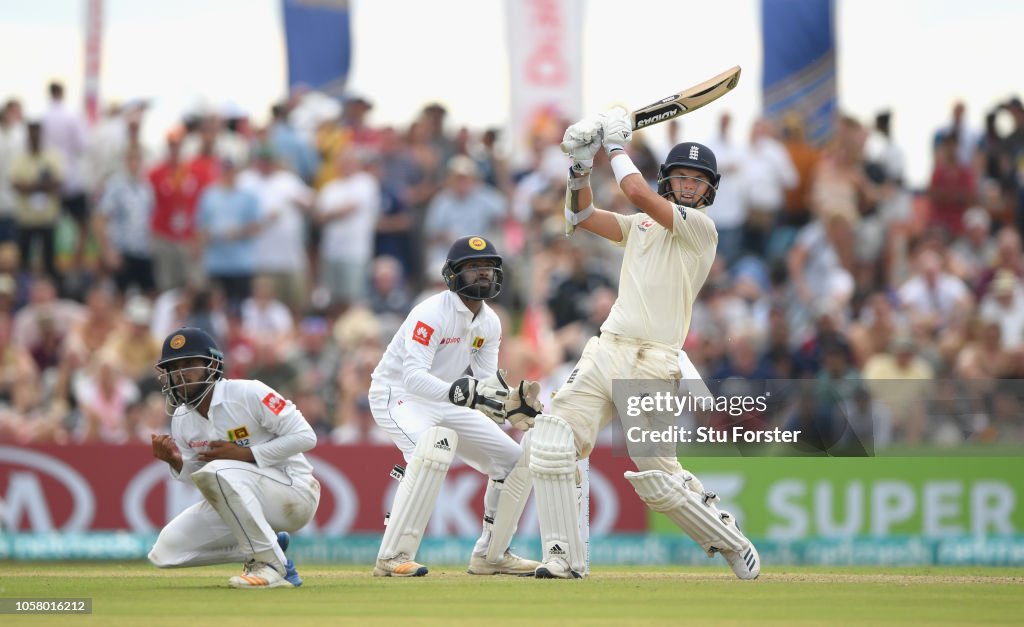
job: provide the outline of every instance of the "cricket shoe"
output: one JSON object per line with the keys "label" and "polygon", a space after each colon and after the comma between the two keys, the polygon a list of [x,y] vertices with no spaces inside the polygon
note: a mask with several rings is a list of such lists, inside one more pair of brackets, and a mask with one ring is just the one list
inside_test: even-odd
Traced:
{"label": "cricket shoe", "polygon": [[259,589],[283,587],[295,587],[279,571],[269,564],[252,560],[245,564],[243,575],[231,577],[229,583],[230,587],[241,589]]}
{"label": "cricket shoe", "polygon": [[[752,580],[758,578],[761,566],[759,554],[753,544],[748,539],[746,548],[738,550],[722,550],[712,549],[722,554],[738,578],[742,580]],[[737,522],[727,511],[721,511],[720,515],[723,523],[735,525],[737,531],[741,531]]]}
{"label": "cricket shoe", "polygon": [[742,580],[752,580],[758,578],[760,571],[760,558],[755,546],[751,543],[744,549],[738,551],[726,550],[720,551],[738,578]]}
{"label": "cricket shoe", "polygon": [[493,562],[488,561],[485,555],[473,555],[468,567],[468,573],[474,575],[502,575],[533,576],[537,568],[541,566],[540,562],[523,558],[514,554],[510,550],[506,550],[498,560]]}
{"label": "cricket shoe", "polygon": [[[285,566],[286,570],[285,579],[291,583],[294,587],[298,587],[302,585],[303,581],[298,574],[293,562],[290,558],[286,558]],[[287,551],[290,541],[290,534],[287,532],[279,532],[277,535],[277,541],[283,552]]]}
{"label": "cricket shoe", "polygon": [[538,566],[535,571],[535,577],[541,579],[582,579],[583,575],[578,572],[573,570],[565,559],[558,557],[554,557]]}
{"label": "cricket shoe", "polygon": [[372,574],[376,577],[418,577],[428,575],[428,568],[410,559],[405,554],[401,554],[389,559],[378,559]]}

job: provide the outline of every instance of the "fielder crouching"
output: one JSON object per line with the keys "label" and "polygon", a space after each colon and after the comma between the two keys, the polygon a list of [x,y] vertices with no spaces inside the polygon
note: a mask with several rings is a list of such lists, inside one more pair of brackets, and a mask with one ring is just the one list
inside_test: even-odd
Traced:
{"label": "fielder crouching", "polygon": [[153,455],[169,464],[171,475],[181,481],[194,483],[205,499],[180,513],[164,527],[148,556],[150,562],[160,568],[184,567],[243,562],[243,574],[229,578],[231,588],[259,589],[300,586],[302,582],[291,559],[284,555],[290,540],[289,534],[310,523],[319,505],[320,487],[303,453],[316,446],[316,435],[295,405],[258,380],[224,379],[224,357],[211,336],[199,328],[180,328],[166,337],[157,369],[167,404],[172,411],[171,434],[152,436]]}
{"label": "fielder crouching", "polygon": [[499,318],[485,302],[499,295],[503,280],[502,259],[491,242],[481,237],[462,237],[452,245],[441,273],[448,288],[417,305],[404,321],[372,375],[369,400],[373,418],[403,452],[407,464],[389,514],[373,574],[377,576],[424,576],[429,569],[414,560],[448,469],[456,455],[489,478],[484,498],[484,526],[469,562],[468,573],[478,575],[532,575],[539,563],[513,554],[508,548],[530,490],[530,475],[521,452],[530,445],[528,433],[521,446],[499,427],[507,421],[525,431],[533,425],[533,418],[542,407],[538,399],[539,383],[524,381],[511,388],[497,368],[501,330]]}
{"label": "fielder crouching", "polygon": [[[572,161],[567,186],[565,215],[567,235],[580,227],[625,248],[616,300],[598,338],[591,338],[570,377],[553,398],[549,414],[537,416],[528,461],[534,483],[544,554],[536,575],[541,578],[580,578],[585,571],[585,551],[577,521],[575,461],[589,456],[599,431],[610,421],[614,413],[612,381],[644,381],[648,392],[674,393],[681,377],[680,350],[688,331],[694,301],[714,262],[718,236],[714,223],[706,214],[706,208],[713,203],[720,178],[714,154],[702,144],[687,142],[675,146],[660,169],[657,194],[650,188],[624,150],[632,135],[630,114],[618,107],[596,118],[579,122],[567,128],[562,146]],[[631,455],[639,471],[624,474],[650,509],[664,513],[711,556],[721,553],[739,579],[755,579],[760,571],[760,560],[755,547],[740,530],[733,517],[716,507],[717,497],[680,465],[672,448],[659,455]],[[594,156],[603,145],[610,159],[611,168],[622,191],[642,213],[626,216],[594,208],[589,180]],[[634,426],[649,427],[645,417],[620,416],[624,432]]]}

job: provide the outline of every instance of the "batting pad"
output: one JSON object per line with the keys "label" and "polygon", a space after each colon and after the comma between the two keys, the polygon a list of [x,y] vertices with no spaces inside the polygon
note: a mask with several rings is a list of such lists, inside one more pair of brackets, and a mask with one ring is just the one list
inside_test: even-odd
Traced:
{"label": "batting pad", "polygon": [[380,559],[390,559],[399,554],[403,554],[413,560],[420,545],[429,519],[448,470],[453,460],[458,441],[458,435],[454,430],[443,427],[433,427],[421,434],[412,458],[399,485],[386,527],[378,557]]}
{"label": "batting pad", "polygon": [[557,557],[566,560],[574,571],[582,574],[585,570],[585,548],[580,534],[576,476],[576,451],[571,427],[560,418],[542,414],[537,416],[530,447],[529,468],[533,477],[545,562]]}
{"label": "batting pad", "polygon": [[715,495],[705,492],[703,496],[686,487],[686,475],[670,474],[656,470],[639,472],[625,472],[624,477],[630,482],[641,499],[654,511],[663,513],[702,547],[710,555],[722,550],[740,551],[750,545],[749,541],[736,527],[729,517],[729,523],[723,522],[720,512],[714,504]]}
{"label": "batting pad", "polygon": [[486,558],[489,562],[499,561],[511,543],[532,488],[532,481],[529,465],[531,432],[527,432],[521,443],[523,452],[517,464],[500,485],[500,494],[493,521],[491,538]]}

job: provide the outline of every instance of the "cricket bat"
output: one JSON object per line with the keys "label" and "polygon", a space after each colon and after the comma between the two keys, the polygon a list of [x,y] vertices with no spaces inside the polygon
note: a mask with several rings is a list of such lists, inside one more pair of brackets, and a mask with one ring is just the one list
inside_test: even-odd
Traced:
{"label": "cricket bat", "polygon": [[692,112],[718,99],[736,87],[740,76],[741,70],[740,66],[735,66],[703,82],[643,107],[636,109],[632,112],[632,130],[639,130]]}

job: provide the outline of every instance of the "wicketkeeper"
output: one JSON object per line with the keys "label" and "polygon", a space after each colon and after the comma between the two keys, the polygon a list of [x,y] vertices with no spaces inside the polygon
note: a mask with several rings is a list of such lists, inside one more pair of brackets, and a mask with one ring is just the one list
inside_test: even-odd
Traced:
{"label": "wicketkeeper", "polygon": [[542,407],[538,399],[540,384],[526,380],[511,388],[497,368],[501,330],[500,319],[485,302],[499,295],[503,281],[502,259],[491,242],[481,237],[463,237],[452,245],[441,273],[449,289],[428,298],[412,310],[389,345],[373,375],[368,400],[375,420],[402,451],[407,464],[390,512],[374,571],[375,576],[424,576],[429,570],[414,560],[449,466],[456,455],[490,479],[485,492],[483,531],[474,548],[467,572],[478,575],[507,574],[532,576],[539,562],[522,558],[507,550],[530,490],[529,469],[520,461],[531,434],[524,436],[522,447],[499,427],[507,421],[519,429],[528,430]]}

